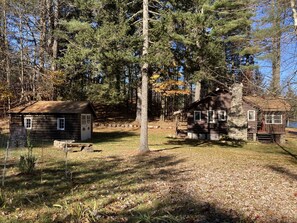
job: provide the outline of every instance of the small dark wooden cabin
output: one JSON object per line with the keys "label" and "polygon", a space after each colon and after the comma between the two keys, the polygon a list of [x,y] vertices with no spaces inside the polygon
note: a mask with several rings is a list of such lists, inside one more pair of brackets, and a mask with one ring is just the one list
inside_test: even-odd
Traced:
{"label": "small dark wooden cabin", "polygon": [[[289,104],[282,98],[265,98],[257,96],[246,96],[236,99],[236,102],[232,101],[238,96],[231,95],[233,94],[226,90],[218,90],[211,93],[201,100],[193,102],[190,106],[186,108],[183,112],[187,114],[187,134],[188,138],[218,140],[224,135],[229,136],[232,130],[234,138],[246,140],[275,141],[282,144],[285,133],[286,121],[286,114],[291,108]],[[237,130],[234,131],[235,122]]]}
{"label": "small dark wooden cabin", "polygon": [[287,119],[287,113],[291,110],[291,106],[285,99],[281,98],[274,97],[274,98],[269,97],[251,96],[243,96],[244,105],[244,109],[247,113],[248,129],[249,139],[253,135],[254,140],[256,138],[263,141],[266,140],[273,140],[279,143],[282,143],[284,139],[286,123]]}
{"label": "small dark wooden cabin", "polygon": [[37,101],[39,102],[34,102],[25,106],[21,106],[14,108],[9,111],[10,115],[10,131],[11,135],[15,135],[16,132],[30,132],[30,138],[35,139],[48,139],[52,140],[57,139],[61,139],[86,140],[92,138],[93,127],[92,123],[96,115],[92,105],[88,102],[70,101]]}
{"label": "small dark wooden cabin", "polygon": [[231,97],[229,91],[219,90],[211,93],[201,100],[193,102],[188,108],[184,109],[187,114],[187,127],[188,125],[187,133],[189,138],[196,138],[203,139],[218,140],[221,135],[228,135],[227,115],[230,109]]}

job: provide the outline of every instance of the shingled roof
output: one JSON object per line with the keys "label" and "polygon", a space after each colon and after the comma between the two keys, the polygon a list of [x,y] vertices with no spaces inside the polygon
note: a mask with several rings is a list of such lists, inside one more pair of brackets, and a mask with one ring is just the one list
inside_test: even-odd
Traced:
{"label": "shingled roof", "polygon": [[95,116],[95,112],[92,105],[88,102],[84,101],[38,101],[22,106],[16,107],[10,110],[9,109],[9,113],[16,114],[14,113],[29,114],[42,114],[49,113],[53,114],[55,113],[62,114],[78,114],[82,113],[86,110],[89,105]]}
{"label": "shingled roof", "polygon": [[244,96],[243,99],[245,102],[263,111],[289,111],[291,110],[291,106],[290,105],[285,99],[281,98],[266,98],[258,96]]}

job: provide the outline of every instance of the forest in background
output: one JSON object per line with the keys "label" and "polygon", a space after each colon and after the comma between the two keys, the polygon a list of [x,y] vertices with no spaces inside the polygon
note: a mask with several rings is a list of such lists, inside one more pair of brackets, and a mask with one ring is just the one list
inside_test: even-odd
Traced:
{"label": "forest in background", "polygon": [[[141,78],[142,64],[149,64],[147,71],[149,80],[148,95],[148,112],[150,117],[158,117],[162,120],[171,118],[174,111],[186,106],[194,100],[199,98],[219,87],[228,89],[234,82],[243,82],[245,95],[254,94],[286,97],[293,107],[291,116],[296,118],[297,90],[296,69],[292,71],[283,71],[284,58],[289,53],[281,51],[285,45],[296,48],[296,30],[297,14],[294,0],[262,0],[258,1],[228,0],[152,0],[148,2],[148,52],[143,55],[143,1],[137,0],[33,0],[29,1],[13,0],[1,0],[0,58],[0,113],[4,114],[9,108],[35,100],[89,100],[99,107],[117,108],[120,106],[139,120],[141,108]],[[272,74],[268,76],[261,73],[262,60],[268,63]],[[297,50],[290,52],[290,57],[296,57]]]}

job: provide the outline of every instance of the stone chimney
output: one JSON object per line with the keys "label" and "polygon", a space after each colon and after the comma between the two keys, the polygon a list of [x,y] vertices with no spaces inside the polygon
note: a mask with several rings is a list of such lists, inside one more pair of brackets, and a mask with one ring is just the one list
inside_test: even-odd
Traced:
{"label": "stone chimney", "polygon": [[229,128],[228,135],[231,139],[240,140],[247,140],[247,120],[246,115],[243,109],[243,98],[242,100],[243,92],[243,87],[242,83],[240,84],[235,84],[232,86],[231,93],[231,101],[230,110],[228,116],[228,124]]}

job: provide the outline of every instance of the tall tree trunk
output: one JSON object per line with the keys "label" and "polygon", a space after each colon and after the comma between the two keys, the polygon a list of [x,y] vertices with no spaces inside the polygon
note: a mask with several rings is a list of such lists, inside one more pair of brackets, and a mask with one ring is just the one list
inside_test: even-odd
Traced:
{"label": "tall tree trunk", "polygon": [[[55,33],[58,27],[59,15],[60,4],[59,0],[47,0],[47,10],[50,26],[49,24],[50,30],[49,29],[50,37],[48,40],[48,48],[50,49],[51,61],[51,71],[57,71],[57,63],[56,61],[58,57],[58,39]],[[52,86],[52,91],[51,96],[53,101],[56,97],[54,84],[52,82],[51,88]]]}
{"label": "tall tree trunk", "polygon": [[165,96],[161,94],[160,96],[161,100],[161,110],[160,121],[165,121],[165,112],[166,102],[165,104],[166,100],[165,102]]}
{"label": "tall tree trunk", "polygon": [[46,33],[46,14],[47,16],[46,10],[47,6],[46,4],[46,0],[41,0],[40,3],[41,4],[40,7],[41,10],[40,15],[40,35],[39,52],[39,68],[42,73],[45,65],[45,51]]}
{"label": "tall tree trunk", "polygon": [[[4,18],[3,28],[4,45],[5,51],[5,61],[6,77],[7,85],[9,92],[11,89],[11,71],[9,53],[10,55],[9,49],[8,36],[8,32],[7,27],[8,29],[7,20],[7,4],[6,0],[4,0],[3,3],[3,20]],[[11,107],[11,99],[8,95],[7,104],[8,109],[12,108]]]}
{"label": "tall tree trunk", "polygon": [[144,61],[141,69],[142,81],[142,90],[141,95],[142,93],[141,110],[141,124],[140,139],[140,143],[139,152],[144,153],[149,151],[148,142],[148,70],[149,66],[148,62],[145,61],[148,53],[149,41],[148,25],[149,21],[148,4],[148,0],[143,0],[143,39],[144,37],[142,57],[143,61]]}
{"label": "tall tree trunk", "polygon": [[273,14],[274,18],[273,21],[273,25],[275,29],[275,33],[272,40],[272,51],[273,49],[272,55],[273,53],[272,62],[272,88],[273,94],[278,95],[280,94],[280,69],[281,63],[280,65],[281,55],[281,36],[282,34],[281,29],[280,12],[279,14],[280,8],[280,4],[278,4],[277,0],[273,0]]}
{"label": "tall tree trunk", "polygon": [[136,116],[135,121],[139,123],[141,122],[141,103],[142,105],[141,100],[142,100],[141,91],[141,86],[139,86],[137,87],[136,102]]}
{"label": "tall tree trunk", "polygon": [[296,36],[297,34],[297,7],[296,0],[290,0],[291,8],[293,13],[294,25]]}
{"label": "tall tree trunk", "polygon": [[60,5],[59,0],[47,0],[47,9],[48,17],[50,22],[50,26],[49,34],[50,32],[50,37],[48,40],[48,48],[52,49],[51,50],[51,69],[52,71],[56,71],[57,69],[56,58],[57,60],[58,54],[58,39],[55,34],[55,30],[56,30],[58,26],[59,16],[59,11]]}
{"label": "tall tree trunk", "polygon": [[194,101],[196,101],[200,100],[201,96],[201,81],[197,81],[195,85],[196,85],[195,90],[195,96]]}
{"label": "tall tree trunk", "polygon": [[21,93],[20,102],[22,102],[24,98],[24,92],[25,94],[24,85],[24,52],[23,35],[23,18],[20,11],[19,19],[19,23],[20,37],[20,78],[19,78],[21,86]]}

